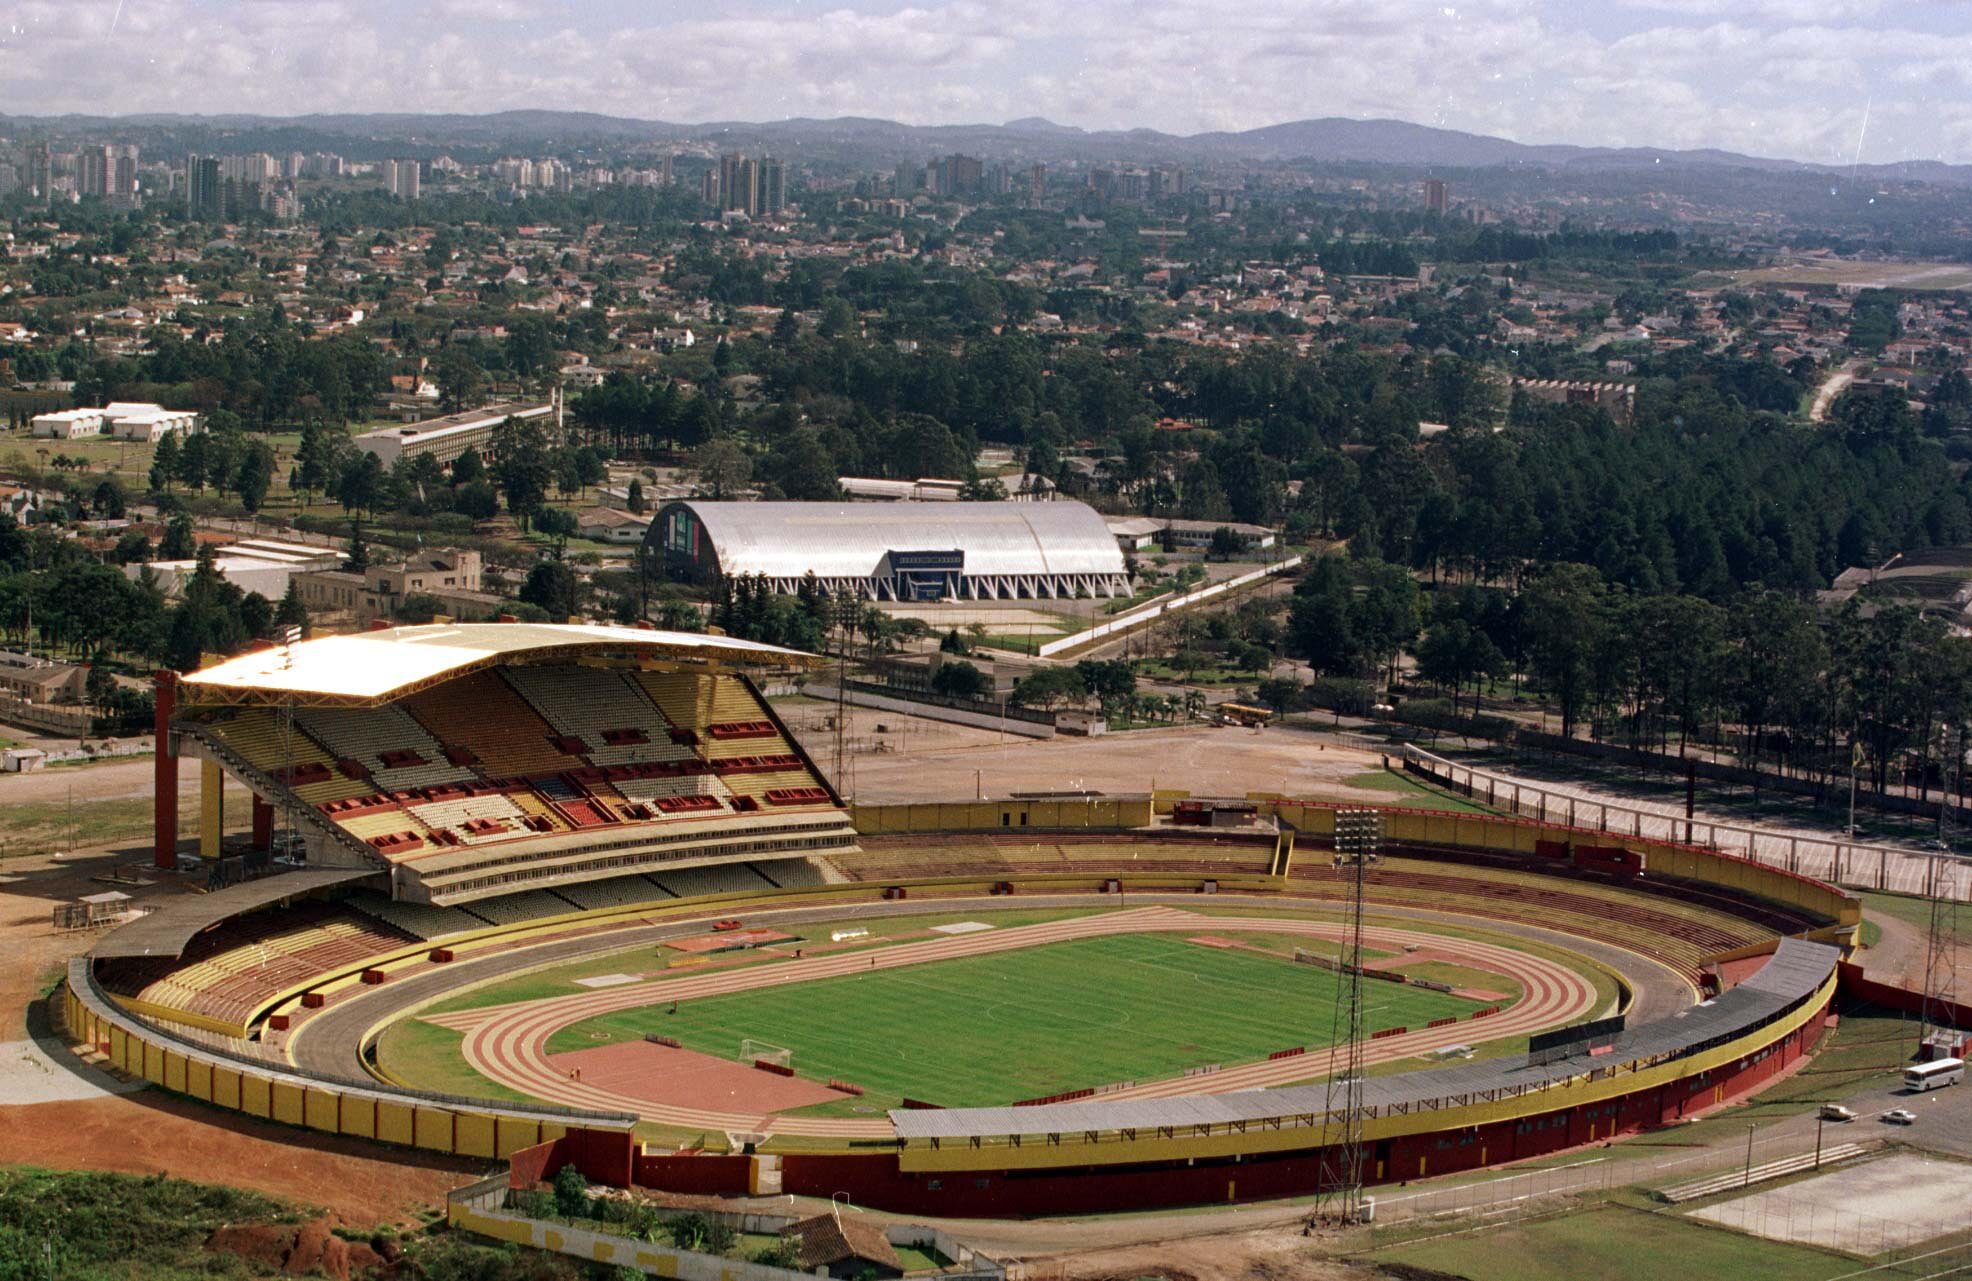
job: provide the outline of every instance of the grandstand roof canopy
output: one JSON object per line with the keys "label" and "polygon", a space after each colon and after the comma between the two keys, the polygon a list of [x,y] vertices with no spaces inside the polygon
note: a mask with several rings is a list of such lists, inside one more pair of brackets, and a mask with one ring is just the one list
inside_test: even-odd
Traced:
{"label": "grandstand roof canopy", "polygon": [[965,553],[965,575],[1120,575],[1126,571],[1121,549],[1099,512],[1081,502],[960,502],[876,504],[854,503],[684,501],[712,539],[725,574],[764,574],[771,578],[799,577],[811,571],[823,579],[873,576],[889,552],[959,550]]}
{"label": "grandstand roof canopy", "polygon": [[236,704],[298,700],[313,704],[374,705],[486,666],[523,658],[534,660],[612,651],[698,662],[788,667],[813,665],[821,661],[812,654],[733,638],[612,626],[514,623],[483,623],[410,626],[319,638],[242,655],[181,679],[187,702]]}
{"label": "grandstand roof canopy", "polygon": [[126,923],[103,936],[89,954],[96,959],[142,957],[178,957],[198,934],[222,921],[312,891],[351,884],[379,876],[381,869],[373,868],[301,868],[247,881],[202,895],[182,895],[165,901],[157,910]]}

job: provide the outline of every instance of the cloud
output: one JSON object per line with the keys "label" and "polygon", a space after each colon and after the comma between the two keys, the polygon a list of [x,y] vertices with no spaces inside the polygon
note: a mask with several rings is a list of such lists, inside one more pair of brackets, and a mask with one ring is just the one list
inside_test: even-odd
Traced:
{"label": "cloud", "polygon": [[851,114],[933,123],[994,121],[1037,114],[1090,128],[1237,129],[1314,116],[1394,117],[1536,142],[1716,147],[1810,159],[1848,161],[1869,103],[1864,160],[1923,156],[1972,162],[1972,66],[1954,53],[1972,33],[1972,7],[1955,1],[1910,7],[1872,0],[1632,0],[1584,8],[1575,0],[1086,0],[735,0],[713,7],[653,6],[641,0],[427,0],[127,0],[115,36],[106,38],[116,0],[17,0],[0,32],[0,76],[13,112],[476,111],[548,106],[681,121]]}

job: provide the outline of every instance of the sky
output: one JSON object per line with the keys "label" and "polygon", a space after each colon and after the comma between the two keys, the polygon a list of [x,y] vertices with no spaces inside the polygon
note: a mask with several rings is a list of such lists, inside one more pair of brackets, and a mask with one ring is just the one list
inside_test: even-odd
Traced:
{"label": "sky", "polygon": [[1972,164],[1972,0],[1092,0],[365,0],[0,0],[0,112],[14,114],[466,112],[545,107],[680,122],[861,115],[919,124],[994,123],[1035,115],[1091,129],[1144,127],[1184,134],[1326,116],[1399,119],[1536,143],[1708,147],[1825,163],[1929,159]]}

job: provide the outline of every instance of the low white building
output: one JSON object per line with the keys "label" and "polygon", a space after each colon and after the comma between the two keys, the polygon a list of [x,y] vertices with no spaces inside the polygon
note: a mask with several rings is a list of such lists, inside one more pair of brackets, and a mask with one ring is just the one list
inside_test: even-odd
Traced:
{"label": "low white building", "polygon": [[[215,567],[221,576],[243,591],[257,593],[273,602],[284,597],[294,574],[339,568],[343,558],[340,549],[288,543],[267,539],[246,540],[216,550]],[[147,568],[155,574],[156,585],[167,597],[177,598],[197,567],[196,559],[136,563],[125,567],[126,576],[137,582]]]}
{"label": "low white building", "polygon": [[80,439],[97,437],[103,434],[104,426],[103,411],[99,409],[72,409],[35,415],[31,421],[31,432],[34,437],[57,439]]}
{"label": "low white building", "polygon": [[154,443],[175,432],[193,432],[199,429],[201,418],[195,411],[170,410],[153,403],[131,402],[114,402],[99,408],[79,408],[36,415],[31,422],[32,435],[60,439],[81,439],[108,435],[122,440]]}

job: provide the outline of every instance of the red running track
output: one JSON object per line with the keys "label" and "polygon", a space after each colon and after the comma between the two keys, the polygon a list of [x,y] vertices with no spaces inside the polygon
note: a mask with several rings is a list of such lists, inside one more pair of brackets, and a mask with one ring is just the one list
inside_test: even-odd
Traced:
{"label": "red running track", "polygon": [[[1170,907],[1150,907],[905,944],[874,951],[826,955],[763,967],[586,992],[434,1016],[427,1020],[466,1034],[462,1050],[469,1065],[490,1079],[541,1100],[572,1107],[632,1113],[657,1123],[701,1130],[868,1139],[894,1136],[888,1119],[804,1117],[704,1109],[655,1103],[568,1078],[549,1063],[545,1046],[555,1031],[578,1021],[621,1010],[998,952],[1076,939],[1144,932],[1254,931],[1337,940],[1344,932],[1342,923],[1261,917],[1202,916]],[[1587,978],[1554,962],[1497,945],[1410,930],[1366,926],[1365,943],[1397,953],[1407,945],[1427,946],[1477,967],[1513,977],[1524,988],[1522,1000],[1476,1027],[1469,1021],[1377,1039],[1364,1047],[1366,1064],[1417,1056],[1453,1044],[1473,1043],[1475,1030],[1492,1040],[1534,1032],[1579,1018],[1593,1010],[1596,990]],[[1209,1075],[1150,1082],[1104,1095],[1110,1100],[1227,1092],[1303,1081],[1331,1071],[1332,1050],[1235,1066]]]}

